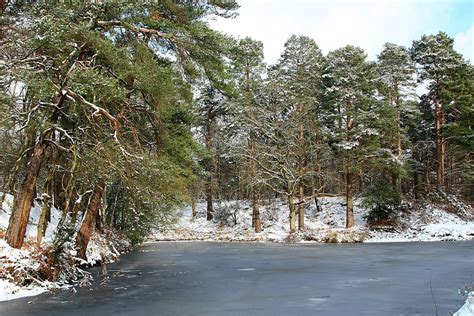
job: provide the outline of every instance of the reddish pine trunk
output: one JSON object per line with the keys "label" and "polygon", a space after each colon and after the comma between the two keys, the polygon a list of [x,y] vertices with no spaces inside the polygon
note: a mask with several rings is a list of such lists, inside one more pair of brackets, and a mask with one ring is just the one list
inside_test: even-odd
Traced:
{"label": "reddish pine trunk", "polygon": [[252,198],[253,216],[253,222],[255,230],[256,233],[260,233],[262,230],[260,217],[258,201],[258,197],[256,193],[255,192],[252,194]]}
{"label": "reddish pine trunk", "polygon": [[352,173],[348,172],[346,172],[346,228],[350,228],[354,226],[354,222],[353,203],[353,196],[352,198],[353,190],[353,177]]}
{"label": "reddish pine trunk", "polygon": [[364,167],[362,163],[361,162],[361,166],[359,172],[359,192],[362,193],[365,191],[365,184],[364,177],[365,179]]}
{"label": "reddish pine trunk", "polygon": [[[214,157],[209,157],[206,164],[208,169],[207,171],[209,174],[207,178],[206,189],[207,213],[207,220],[209,221],[213,219],[213,174],[215,170],[214,165]],[[212,129],[211,131],[212,125],[212,119],[208,113],[207,124],[207,130],[205,136],[205,142],[207,150],[212,150]]]}
{"label": "reddish pine trunk", "polygon": [[[346,192],[346,228],[350,228],[354,226],[353,202],[353,175],[351,171],[351,163],[350,158],[345,162]],[[351,105],[350,103],[346,103],[346,141],[350,142],[351,138],[349,132],[353,127],[353,122],[349,114],[349,110]]]}
{"label": "reddish pine trunk", "polygon": [[304,204],[303,206],[304,198],[304,189],[303,185],[300,184],[299,187],[299,195],[298,214],[298,230],[300,231],[304,230],[305,225],[304,224]]}
{"label": "reddish pine trunk", "polygon": [[402,152],[401,132],[401,115],[400,110],[398,105],[397,107],[397,153],[396,153],[398,158],[401,158]]}
{"label": "reddish pine trunk", "polygon": [[207,220],[209,221],[213,219],[213,197],[212,182],[212,178],[213,177],[209,176],[207,181],[206,188],[206,192],[207,212]]}
{"label": "reddish pine trunk", "polygon": [[437,158],[437,180],[436,185],[438,189],[444,186],[445,164],[445,144],[443,135],[444,115],[443,111],[441,107],[441,103],[439,99],[435,99],[435,105],[436,127],[436,136]]}
{"label": "reddish pine trunk", "polygon": [[290,233],[294,233],[296,230],[296,225],[295,216],[296,218],[295,210],[294,199],[293,195],[289,195],[288,197],[288,201],[290,214],[289,213],[290,227]]}
{"label": "reddish pine trunk", "polygon": [[[258,202],[259,198],[257,190],[255,183],[252,187],[252,207],[253,211],[252,222],[252,227],[254,227],[256,233],[260,233],[262,230]],[[256,152],[255,140],[252,132],[249,139],[251,151],[253,157],[252,162],[252,179],[256,179],[257,175],[257,171]]]}
{"label": "reddish pine trunk", "polygon": [[105,184],[101,180],[95,187],[92,194],[87,212],[84,214],[84,218],[82,222],[80,230],[77,234],[76,239],[77,257],[81,258],[86,260],[86,252],[89,241],[93,230],[96,225],[96,221],[98,217],[101,200]]}
{"label": "reddish pine trunk", "polygon": [[[299,130],[298,137],[300,149],[300,155],[298,163],[298,174],[299,178],[298,191],[299,204],[298,205],[298,230],[304,230],[304,207],[303,203],[304,199],[304,195],[303,172],[303,166],[304,162],[303,162],[304,140],[305,142],[304,135],[304,125],[301,121],[299,125]],[[300,120],[302,120],[304,109],[303,105],[300,105],[298,111],[300,116]]]}
{"label": "reddish pine trunk", "polygon": [[196,219],[197,215],[196,200],[197,199],[193,197],[192,200],[192,218],[193,220]]}
{"label": "reddish pine trunk", "polygon": [[[401,163],[402,150],[401,131],[401,115],[400,110],[398,105],[397,112],[397,157]],[[399,175],[397,175],[395,181],[396,188],[398,192],[401,192],[401,180]]]}
{"label": "reddish pine trunk", "polygon": [[27,167],[26,175],[21,187],[20,191],[16,194],[14,206],[7,231],[7,241],[9,245],[15,248],[20,248],[23,244],[33,199],[35,199],[37,178],[42,165],[47,147],[46,141],[39,141],[35,146]]}

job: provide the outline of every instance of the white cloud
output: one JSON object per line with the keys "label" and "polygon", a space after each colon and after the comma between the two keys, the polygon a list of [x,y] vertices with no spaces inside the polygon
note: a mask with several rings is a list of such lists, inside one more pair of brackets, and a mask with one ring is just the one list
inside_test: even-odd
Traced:
{"label": "white cloud", "polygon": [[467,31],[458,33],[454,38],[454,46],[455,50],[462,54],[465,58],[470,60],[470,63],[473,64],[474,62],[474,58],[473,39],[474,35],[473,32],[474,26],[474,22]]}
{"label": "white cloud", "polygon": [[[284,42],[293,34],[303,34],[312,37],[324,53],[344,46],[348,44],[360,46],[367,52],[370,59],[374,59],[381,50],[384,42],[391,42],[406,46],[410,46],[413,40],[420,38],[422,34],[433,34],[439,31],[441,20],[445,23],[453,4],[452,0],[433,1],[425,0],[360,0],[356,1],[352,0],[240,0],[240,16],[232,20],[223,20],[219,19],[211,22],[212,26],[226,33],[240,37],[249,36],[264,42],[267,62],[272,63],[276,61],[283,49]],[[466,53],[467,40],[460,36],[459,45],[463,49],[462,53]]]}

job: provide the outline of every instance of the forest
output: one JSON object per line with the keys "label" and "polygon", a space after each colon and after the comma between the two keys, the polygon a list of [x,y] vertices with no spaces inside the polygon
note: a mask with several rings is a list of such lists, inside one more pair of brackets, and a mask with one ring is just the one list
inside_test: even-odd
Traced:
{"label": "forest", "polygon": [[240,6],[233,0],[186,1],[161,0],[148,2],[105,1],[71,2],[0,1],[0,189],[3,203],[8,194],[15,197],[8,226],[3,235],[12,248],[22,248],[32,206],[41,204],[36,243],[40,243],[51,219],[51,209],[62,210],[53,246],[57,254],[64,248],[65,239],[74,242],[78,257],[84,258],[93,229],[119,231],[134,244],[144,242],[151,232],[172,222],[176,208],[205,201],[208,221],[213,220],[216,201],[248,201],[252,210],[252,226],[257,234],[262,231],[260,207],[265,200],[280,199],[287,205],[289,232],[305,230],[305,210],[308,204],[317,205],[322,196],[341,195],[345,197],[345,228],[354,227],[354,198],[363,197],[370,210],[368,220],[374,224],[386,221],[395,209],[404,207],[404,201],[447,201],[452,195],[471,205],[474,200],[474,106],[474,67],[453,49],[453,40],[444,31],[414,39],[410,48],[386,42],[375,60],[369,60],[363,49],[349,45],[324,54],[313,39],[304,35],[293,35],[286,42],[277,63],[269,65],[264,62],[263,43],[251,38],[233,38],[211,28],[207,20],[214,17],[234,18]]}

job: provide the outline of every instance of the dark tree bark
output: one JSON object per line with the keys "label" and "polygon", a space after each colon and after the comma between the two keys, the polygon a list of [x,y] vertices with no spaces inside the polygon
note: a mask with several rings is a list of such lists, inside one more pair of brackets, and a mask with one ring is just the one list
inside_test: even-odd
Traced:
{"label": "dark tree bark", "polygon": [[288,200],[290,215],[289,213],[290,229],[290,233],[292,233],[296,232],[296,221],[295,216],[296,218],[296,212],[295,207],[294,198],[292,194],[288,195]]}
{"label": "dark tree bark", "polygon": [[16,194],[15,201],[7,231],[7,241],[9,245],[15,248],[21,248],[24,242],[24,238],[30,214],[33,199],[35,198],[36,192],[36,186],[38,175],[44,160],[47,144],[43,139],[36,144],[34,148],[27,167],[26,175],[21,187],[20,191]]}
{"label": "dark tree bark", "polygon": [[[252,221],[252,227],[254,227],[256,233],[260,233],[262,230],[260,217],[259,206],[258,201],[259,203],[259,197],[257,188],[255,184],[251,185],[252,195],[252,208],[253,212]],[[250,133],[250,137],[249,140],[251,152],[253,158],[251,162],[252,166],[252,178],[255,179],[257,178],[257,169],[256,154],[256,150],[255,137],[253,133]]]}
{"label": "dark tree bark", "polygon": [[[206,184],[206,191],[207,213],[207,220],[209,221],[213,219],[213,198],[214,194],[213,185],[213,175],[215,168],[214,157],[208,157],[206,163],[208,174]],[[205,140],[206,148],[211,151],[213,150],[212,137],[212,124],[213,118],[211,112],[212,111],[208,111],[207,120],[207,124],[205,136]]]}
{"label": "dark tree bark", "polygon": [[354,222],[353,203],[353,174],[350,172],[346,172],[346,228],[350,228],[354,226]]}
{"label": "dark tree bark", "polygon": [[76,237],[76,241],[77,257],[86,260],[86,252],[89,241],[99,215],[99,210],[102,196],[105,185],[103,181],[99,181],[95,186],[91,197],[87,212],[83,215],[85,216],[82,222],[81,227]]}
{"label": "dark tree bark", "polygon": [[301,182],[298,188],[298,200],[299,198],[298,207],[298,230],[300,231],[304,230],[305,225],[304,224],[304,188]]}
{"label": "dark tree bark", "polygon": [[194,197],[192,197],[191,205],[192,207],[192,218],[193,220],[197,218],[197,213],[196,202],[196,198]]}
{"label": "dark tree bark", "polygon": [[297,170],[299,178],[298,189],[298,197],[299,201],[297,210],[298,216],[298,230],[304,230],[304,203],[303,205],[304,197],[304,187],[303,174],[304,170],[303,170],[305,162],[304,161],[304,151],[305,151],[304,147],[305,143],[304,128],[304,124],[302,120],[304,111],[304,105],[299,104],[297,110],[299,117],[300,122],[299,125],[297,138],[298,138],[299,151],[299,155],[297,165]]}
{"label": "dark tree bark", "polygon": [[[346,199],[346,228],[350,228],[354,226],[353,200],[353,189],[354,175],[352,171],[353,163],[352,158],[347,158],[345,164]],[[352,140],[350,135],[350,131],[353,127],[353,122],[349,113],[349,110],[352,104],[348,103],[346,105],[346,141],[349,142]]]}
{"label": "dark tree bark", "polygon": [[[207,211],[207,220],[209,221],[213,219],[213,194],[212,185],[208,183],[207,185],[206,192]],[[208,179],[209,183],[211,181],[213,181]]]}
{"label": "dark tree bark", "polygon": [[445,166],[445,143],[443,134],[444,120],[444,113],[441,107],[441,101],[437,98],[435,101],[435,114],[436,124],[435,123],[436,130],[436,137],[437,159],[437,178],[436,185],[438,189],[444,186]]}

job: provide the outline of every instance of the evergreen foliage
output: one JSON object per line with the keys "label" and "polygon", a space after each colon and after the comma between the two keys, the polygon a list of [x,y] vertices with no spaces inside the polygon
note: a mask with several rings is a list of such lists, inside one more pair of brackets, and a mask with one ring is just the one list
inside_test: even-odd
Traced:
{"label": "evergreen foliage", "polygon": [[394,212],[400,207],[401,202],[401,198],[395,187],[391,184],[383,180],[378,180],[368,187],[363,196],[363,207],[367,208],[368,210],[366,217],[367,222],[371,224],[376,224],[381,222],[390,218]]}
{"label": "evergreen foliage", "polygon": [[[473,200],[473,109],[474,69],[453,49],[453,39],[444,33],[423,36],[408,49],[392,43],[385,44],[375,62],[369,60],[361,48],[347,45],[324,56],[314,40],[304,35],[293,35],[287,41],[279,59],[273,66],[264,64],[263,43],[247,37],[237,40],[211,29],[207,21],[211,17],[234,17],[239,5],[234,1],[163,1],[146,2],[110,1],[47,3],[16,1],[7,4],[0,19],[0,92],[0,190],[15,195],[15,206],[6,239],[12,246],[21,247],[32,200],[42,195],[64,212],[60,230],[77,226],[92,207],[92,191],[99,197],[100,210],[94,223],[123,231],[135,244],[144,241],[151,230],[172,221],[176,207],[203,197],[207,202],[207,219],[213,218],[215,200],[249,199],[252,205],[254,231],[261,232],[259,205],[263,199],[284,198],[288,203],[291,230],[303,229],[305,207],[325,193],[346,195],[348,227],[353,225],[353,196],[363,194],[366,206],[371,210],[368,220],[373,223],[387,219],[403,198],[429,197],[435,189],[456,194],[466,200]],[[414,94],[417,85],[426,85],[428,92],[419,98]],[[218,207],[215,220],[227,222],[226,218]],[[375,183],[366,190],[365,184]]]}

